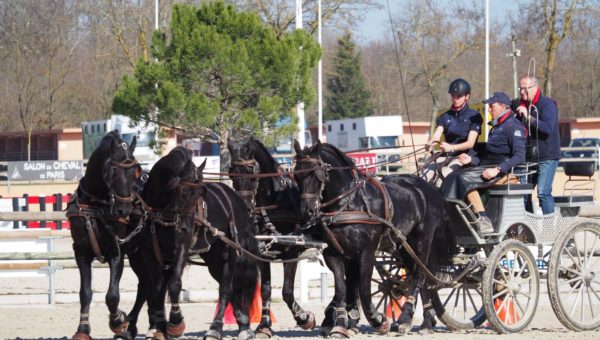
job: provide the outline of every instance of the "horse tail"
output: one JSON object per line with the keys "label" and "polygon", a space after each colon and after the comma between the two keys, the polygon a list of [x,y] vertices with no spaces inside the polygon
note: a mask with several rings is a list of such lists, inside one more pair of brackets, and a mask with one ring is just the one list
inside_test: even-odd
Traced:
{"label": "horse tail", "polygon": [[[257,284],[258,276],[258,263],[250,256],[241,252],[237,252],[241,255],[237,256],[234,266],[233,285],[233,296],[240,298],[241,306],[245,311],[250,311]],[[241,247],[252,254],[258,256],[259,254],[258,245],[255,236],[255,230],[250,216],[246,216],[241,224],[237,225],[238,241]],[[245,203],[240,201],[242,209],[246,209]]]}

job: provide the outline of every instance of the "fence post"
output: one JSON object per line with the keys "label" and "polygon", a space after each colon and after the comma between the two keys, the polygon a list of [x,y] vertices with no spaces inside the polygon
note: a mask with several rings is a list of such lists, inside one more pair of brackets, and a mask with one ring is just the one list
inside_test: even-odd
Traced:
{"label": "fence post", "polygon": [[[26,212],[29,211],[29,195],[27,194],[23,194],[24,204],[21,208],[22,208],[21,212],[22,211]],[[26,221],[21,221],[22,225],[24,228],[28,228],[28,222]]]}
{"label": "fence post", "polygon": [[[54,211],[62,211],[62,194],[60,193],[53,195],[55,196],[55,200]],[[62,228],[62,221],[55,221],[57,228],[57,230],[61,230]]]}
{"label": "fence post", "polygon": [[[19,198],[17,197],[13,197],[12,199],[13,211],[16,212],[20,211],[19,200]],[[13,221],[13,229],[19,229],[19,221]]]}
{"label": "fence post", "polygon": [[[45,194],[40,194],[39,197],[39,209],[41,212],[45,212],[46,210],[46,198]],[[44,220],[45,221],[40,221],[40,228],[46,228],[46,221]]]}

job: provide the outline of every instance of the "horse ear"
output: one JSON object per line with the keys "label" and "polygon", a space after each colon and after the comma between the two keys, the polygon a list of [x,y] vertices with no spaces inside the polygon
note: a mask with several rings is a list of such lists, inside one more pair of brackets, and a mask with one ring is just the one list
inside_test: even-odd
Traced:
{"label": "horse ear", "polygon": [[134,136],[131,143],[129,147],[130,150],[132,155],[133,155],[136,145],[137,141],[137,136]]}
{"label": "horse ear", "polygon": [[297,155],[301,155],[302,153],[302,149],[299,143],[295,138],[294,140],[294,149]]}
{"label": "horse ear", "polygon": [[201,176],[204,169],[206,165],[207,160],[205,157],[205,159],[202,163],[196,170],[200,178],[200,176]]}
{"label": "horse ear", "polygon": [[313,145],[312,150],[313,153],[319,154],[321,150],[321,147],[322,145],[320,140],[316,140],[318,141]]}

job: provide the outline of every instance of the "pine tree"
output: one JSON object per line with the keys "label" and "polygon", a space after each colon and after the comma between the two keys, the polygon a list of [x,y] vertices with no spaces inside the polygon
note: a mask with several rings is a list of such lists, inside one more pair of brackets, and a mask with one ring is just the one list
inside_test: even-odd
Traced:
{"label": "pine tree", "polygon": [[252,135],[262,139],[268,144],[277,139],[280,134],[289,135],[289,130],[296,130],[292,119],[286,126],[276,126],[283,118],[291,116],[291,110],[300,101],[309,104],[315,95],[310,79],[310,72],[320,58],[320,49],[312,37],[304,30],[294,30],[278,36],[253,13],[237,11],[234,6],[225,4],[222,0],[203,4],[200,8],[180,4],[174,6],[169,35],[154,32],[152,51],[156,62],[138,62],[134,74],[124,76],[113,100],[113,111],[129,116],[135,121],[157,121],[160,125],[176,126],[188,135],[210,139],[215,138],[222,144],[230,137],[241,138]]}
{"label": "pine tree", "polygon": [[373,114],[373,109],[370,99],[370,93],[365,89],[363,76],[360,69],[361,61],[361,56],[359,52],[356,52],[356,44],[352,41],[352,37],[351,33],[346,33],[338,42],[334,59],[334,75],[327,82],[327,87],[329,94],[327,101],[326,110],[324,115],[325,119],[332,119],[349,118],[369,116]]}

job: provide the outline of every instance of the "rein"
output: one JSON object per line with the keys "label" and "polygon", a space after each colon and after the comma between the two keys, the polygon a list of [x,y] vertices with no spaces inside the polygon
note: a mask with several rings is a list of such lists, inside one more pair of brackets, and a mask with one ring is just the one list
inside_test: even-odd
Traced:
{"label": "rein", "polygon": [[[335,224],[361,224],[384,225],[395,239],[400,241],[403,247],[409,255],[431,280],[442,285],[451,285],[457,282],[478,265],[476,257],[472,258],[469,264],[458,276],[451,280],[447,281],[437,278],[420,259],[409,244],[405,235],[392,224],[391,203],[387,189],[374,179],[373,184],[381,191],[384,196],[385,208],[384,206],[385,218],[372,214],[367,203],[363,198],[367,211],[350,211],[344,210],[348,207],[349,202],[336,211],[326,213],[321,215],[321,208],[328,206],[355,192],[364,186],[366,182],[362,181],[358,182],[352,187],[328,202],[321,204],[318,202],[317,216],[314,216],[320,221],[325,233],[326,237],[329,238],[335,249],[343,255],[344,253],[342,248],[335,236],[328,227],[328,224],[334,225]],[[341,167],[330,167],[319,158],[314,158],[309,156],[305,156],[297,162],[314,164],[318,166],[309,170],[316,172],[323,169],[326,171]],[[321,182],[319,192],[311,194],[302,194],[309,198],[320,196],[329,177],[320,178],[317,175],[317,179]],[[356,171],[354,168],[353,175],[356,181]]]}

